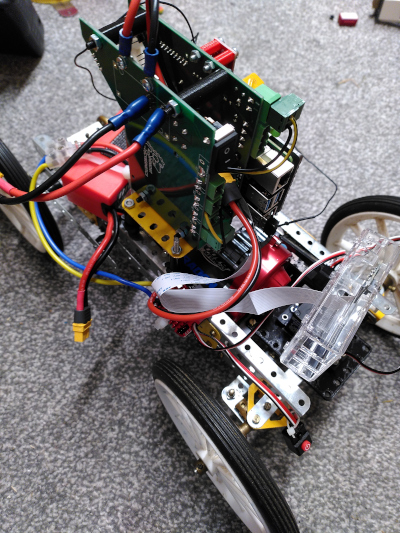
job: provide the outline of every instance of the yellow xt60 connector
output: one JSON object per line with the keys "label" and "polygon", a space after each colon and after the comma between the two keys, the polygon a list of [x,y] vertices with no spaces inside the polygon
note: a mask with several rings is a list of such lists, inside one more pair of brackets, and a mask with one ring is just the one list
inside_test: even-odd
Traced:
{"label": "yellow xt60 connector", "polygon": [[90,319],[86,324],[78,323],[73,323],[74,339],[75,342],[83,342],[89,337],[91,324],[92,323],[92,319]]}

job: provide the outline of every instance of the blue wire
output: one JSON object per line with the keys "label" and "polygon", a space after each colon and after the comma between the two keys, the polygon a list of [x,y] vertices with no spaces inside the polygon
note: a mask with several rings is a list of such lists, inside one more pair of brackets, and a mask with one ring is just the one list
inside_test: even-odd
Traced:
{"label": "blue wire", "polygon": [[[79,269],[83,271],[85,268],[85,266],[78,263],[69,257],[60,250],[51,237],[43,221],[39,208],[38,203],[35,203],[35,209],[39,224],[42,231],[47,241],[56,254],[63,259],[72,266]],[[113,280],[117,281],[122,284],[139,290],[143,292],[150,297],[152,293],[149,289],[145,287],[129,281],[122,278],[116,275],[103,271],[99,270],[95,273],[98,275]],[[43,164],[45,158],[43,158],[38,166]]]}

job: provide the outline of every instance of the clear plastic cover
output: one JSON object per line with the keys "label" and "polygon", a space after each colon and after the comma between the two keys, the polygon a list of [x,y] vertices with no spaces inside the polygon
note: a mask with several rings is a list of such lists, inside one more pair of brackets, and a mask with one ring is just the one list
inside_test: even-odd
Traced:
{"label": "clear plastic cover", "polygon": [[[313,381],[343,355],[390,270],[398,263],[400,255],[399,244],[370,230],[364,230],[337,270],[333,273],[329,282],[322,293],[321,304],[313,307],[310,313],[303,319],[300,329],[282,353],[281,362],[307,381]],[[339,307],[331,305],[332,298],[341,300]]]}
{"label": "clear plastic cover", "polygon": [[70,142],[64,138],[60,138],[56,141],[52,141],[47,143],[45,147],[46,158],[45,161],[49,168],[52,169],[60,167],[66,162],[77,149],[80,146]]}

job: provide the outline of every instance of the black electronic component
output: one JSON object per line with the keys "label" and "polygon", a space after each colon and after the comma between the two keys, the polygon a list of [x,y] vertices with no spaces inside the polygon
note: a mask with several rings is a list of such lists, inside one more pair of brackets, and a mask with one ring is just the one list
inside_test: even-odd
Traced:
{"label": "black electronic component", "polygon": [[282,432],[285,441],[289,449],[297,455],[300,456],[310,449],[312,442],[310,434],[301,421],[296,428],[293,435],[289,435],[286,427]]}
{"label": "black electronic component", "polygon": [[188,88],[179,93],[179,97],[189,105],[195,107],[201,103],[206,98],[221,91],[230,78],[229,73],[221,69],[213,72]]}

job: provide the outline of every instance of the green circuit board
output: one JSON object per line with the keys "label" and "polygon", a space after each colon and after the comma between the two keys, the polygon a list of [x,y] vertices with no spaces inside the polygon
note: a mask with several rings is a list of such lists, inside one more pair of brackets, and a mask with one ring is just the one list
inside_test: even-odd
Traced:
{"label": "green circuit board", "polygon": [[[263,136],[267,130],[266,115],[271,103],[265,95],[254,89],[188,39],[160,19],[159,32],[159,63],[167,83],[163,84],[157,78],[147,79],[145,86],[142,60],[134,55],[123,59],[122,64],[115,30],[112,34],[108,29],[98,30],[85,21],[81,20],[82,35],[87,43],[95,35],[98,45],[97,49],[91,51],[94,59],[105,78],[122,109],[139,97],[148,93],[148,83],[154,100],[151,109],[138,120],[130,122],[126,127],[128,144],[141,131],[147,120],[156,107],[165,106],[172,100],[179,106],[179,114],[175,117],[169,116],[157,134],[148,141],[138,159],[146,178],[146,183],[162,190],[190,222],[191,228],[187,238],[192,246],[201,247],[206,243],[218,251],[222,245],[213,237],[204,218],[204,212],[208,214],[214,228],[223,228],[226,241],[233,237],[230,212],[220,209],[225,180],[219,175],[220,169],[212,168],[213,152],[216,141],[216,128],[213,123],[232,125],[237,136],[235,148],[235,163],[244,167],[257,156]],[[225,84],[193,108],[178,96],[210,75],[204,72],[204,65],[207,61],[213,64],[213,73],[223,70],[227,73]],[[145,36],[143,32],[136,37],[136,45],[144,40]],[[198,52],[198,60],[194,62],[190,60],[193,51]],[[273,92],[275,102],[281,96]],[[181,194],[175,194],[178,190],[186,191]],[[154,209],[161,214],[155,204]]]}

